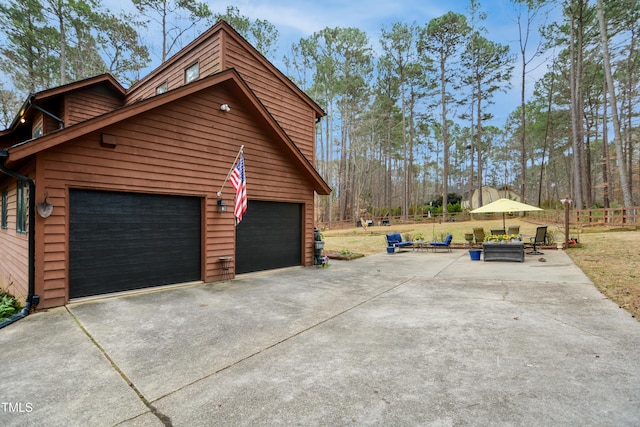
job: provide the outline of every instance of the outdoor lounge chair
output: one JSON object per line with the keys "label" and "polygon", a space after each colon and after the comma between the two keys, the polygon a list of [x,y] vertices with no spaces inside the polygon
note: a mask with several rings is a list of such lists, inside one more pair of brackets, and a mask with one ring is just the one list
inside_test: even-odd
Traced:
{"label": "outdoor lounge chair", "polygon": [[533,249],[531,252],[527,252],[527,254],[532,255],[542,255],[543,253],[537,250],[537,244],[545,244],[546,242],[547,226],[537,227],[535,236],[531,238],[531,244]]}
{"label": "outdoor lounge chair", "polygon": [[434,253],[436,249],[441,248],[445,249],[449,252],[451,252],[450,244],[451,244],[453,238],[452,234],[448,234],[443,242],[431,242],[430,241],[429,246]]}
{"label": "outdoor lounge chair", "polygon": [[387,245],[387,253],[391,253],[395,252],[395,248],[412,247],[414,242],[402,241],[401,233],[395,233],[391,233],[386,235]]}
{"label": "outdoor lounge chair", "polygon": [[484,241],[485,237],[485,233],[483,228],[479,228],[475,227],[477,228],[473,228],[474,239],[476,244],[482,244]]}
{"label": "outdoor lounge chair", "polygon": [[505,230],[503,229],[492,229],[491,231],[491,235],[503,235],[505,234]]}

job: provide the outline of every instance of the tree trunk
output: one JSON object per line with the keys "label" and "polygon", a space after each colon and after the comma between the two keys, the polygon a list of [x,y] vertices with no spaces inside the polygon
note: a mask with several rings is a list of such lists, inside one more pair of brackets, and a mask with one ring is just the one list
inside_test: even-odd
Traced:
{"label": "tree trunk", "polygon": [[440,66],[441,106],[442,122],[443,155],[443,196],[442,217],[443,221],[447,221],[448,211],[448,200],[449,154],[449,140],[448,133],[447,114],[446,91],[445,61],[441,59]]}
{"label": "tree trunk", "polygon": [[[324,156],[325,162],[325,178],[329,184],[331,183],[332,177],[332,172],[333,160],[331,156],[332,151],[331,148],[331,137],[332,133],[331,120],[331,114],[327,114],[327,120],[325,120],[325,139],[326,137],[325,149],[326,151]],[[328,216],[329,226],[331,226],[333,219],[333,208],[334,188],[329,196],[328,205]]]}
{"label": "tree trunk", "polygon": [[481,115],[482,113],[481,108],[482,90],[481,92],[480,82],[478,81],[476,97],[476,101],[477,117],[476,116],[477,128],[476,137],[478,146],[477,150],[478,156],[477,155],[478,162],[477,169],[479,197],[478,199],[479,203],[479,207],[483,206],[483,197],[482,193],[483,179],[483,170],[482,159],[483,155],[482,150],[482,119]]}
{"label": "tree trunk", "polygon": [[609,157],[608,136],[607,102],[606,81],[603,86],[604,91],[603,95],[603,107],[602,130],[603,147],[602,148],[602,163],[603,195],[603,203],[605,208],[610,208],[611,192],[610,165]]}
{"label": "tree trunk", "polygon": [[161,62],[163,63],[166,61],[168,52],[167,51],[167,25],[166,21],[167,19],[166,0],[164,3],[164,7],[161,20],[162,32],[162,55]]}
{"label": "tree trunk", "polygon": [[54,13],[58,19],[58,24],[60,35],[60,85],[66,85],[66,34],[64,20],[64,15],[63,6],[61,1],[52,1],[50,4],[52,8]]}
{"label": "tree trunk", "polygon": [[630,96],[627,102],[628,106],[628,110],[626,126],[625,132],[626,138],[626,156],[628,163],[627,167],[628,175],[628,182],[629,192],[630,198],[632,205],[636,205],[633,202],[633,167],[634,149],[633,136],[634,132],[633,130],[632,119],[634,116],[633,111],[633,107],[631,104],[631,100]]}
{"label": "tree trunk", "polygon": [[591,125],[585,116],[584,122],[586,127],[585,141],[584,148],[584,160],[583,165],[584,169],[583,172],[584,182],[583,186],[584,190],[584,200],[585,206],[589,207],[593,205],[592,194],[592,181],[591,176],[592,172],[591,167]]}
{"label": "tree trunk", "polygon": [[[538,194],[538,206],[540,206],[542,201],[542,186],[544,174],[544,166],[546,151],[547,151],[550,123],[550,118],[552,110],[552,99],[553,91],[554,75],[552,72],[551,77],[551,81],[548,96],[547,114],[545,122],[545,133],[543,143],[542,161],[541,162],[539,179]],[[521,201],[525,202],[524,197]]]}
{"label": "tree trunk", "polygon": [[341,129],[340,156],[338,178],[338,189],[339,202],[338,204],[339,213],[338,221],[344,221],[346,216],[347,202],[347,128],[347,124],[342,123]]}
{"label": "tree trunk", "polygon": [[410,213],[410,206],[415,204],[417,198],[415,193],[415,189],[416,185],[415,180],[416,176],[414,162],[415,162],[414,149],[414,107],[415,103],[412,96],[411,108],[409,115],[409,138],[408,142],[409,162],[408,172],[409,176],[408,192],[409,196],[409,204],[408,202],[409,209],[408,213]]}
{"label": "tree trunk", "polygon": [[471,142],[470,147],[470,161],[469,184],[469,209],[472,210],[481,206],[481,204],[477,206],[473,206],[473,197],[474,181],[473,183],[474,175],[474,161],[476,148],[474,138],[474,116],[473,112],[474,106],[474,98],[473,93],[471,97],[471,102],[470,127],[469,129]]}
{"label": "tree trunk", "polygon": [[622,139],[620,121],[618,116],[616,96],[614,88],[613,79],[611,70],[610,59],[608,44],[608,39],[602,3],[602,0],[597,0],[598,21],[599,21],[603,59],[604,70],[611,102],[611,109],[614,128],[614,137],[621,189],[623,194],[624,206],[628,207],[632,206],[632,201],[626,168],[626,163],[622,146]]}
{"label": "tree trunk", "polygon": [[[521,131],[520,135],[521,149],[521,157],[520,161],[521,165],[521,183],[520,194],[522,202],[526,202],[526,143],[525,139],[526,131],[526,116],[525,93],[525,86],[526,66],[525,51],[523,47],[521,50],[522,60],[521,89]],[[541,179],[542,177],[542,170],[541,172]]]}
{"label": "tree trunk", "polygon": [[[571,104],[572,128],[573,166],[573,178],[575,205],[578,210],[584,208],[582,196],[582,177],[581,154],[581,146],[580,139],[582,134],[581,130],[582,128],[581,113],[578,107],[578,85],[579,83],[576,53],[577,50],[575,36],[576,31],[575,26],[575,13],[572,6],[570,13],[571,13],[570,23],[571,27],[570,32],[570,78]],[[571,0],[573,7],[575,1]]]}
{"label": "tree trunk", "polygon": [[402,133],[403,159],[404,159],[403,176],[403,189],[402,212],[402,216],[406,219],[408,214],[409,182],[409,169],[408,152],[406,132],[406,108],[404,80],[404,75],[401,67],[400,79],[401,77],[401,107],[402,115],[401,119]]}

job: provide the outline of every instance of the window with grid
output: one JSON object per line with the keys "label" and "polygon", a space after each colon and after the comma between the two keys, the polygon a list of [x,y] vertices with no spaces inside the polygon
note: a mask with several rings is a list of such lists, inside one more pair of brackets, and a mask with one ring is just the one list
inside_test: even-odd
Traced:
{"label": "window with grid", "polygon": [[16,231],[20,233],[26,233],[27,205],[27,189],[25,183],[21,181],[18,181],[17,188],[16,218]]}

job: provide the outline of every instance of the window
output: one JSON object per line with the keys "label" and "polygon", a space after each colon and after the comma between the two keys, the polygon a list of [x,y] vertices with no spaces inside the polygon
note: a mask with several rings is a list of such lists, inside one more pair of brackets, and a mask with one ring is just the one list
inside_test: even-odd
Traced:
{"label": "window", "polygon": [[168,84],[169,83],[165,82],[156,88],[156,93],[157,95],[162,94],[168,91]]}
{"label": "window", "polygon": [[197,62],[185,70],[185,83],[188,83],[198,78],[199,74],[199,63]]}
{"label": "window", "polygon": [[27,194],[25,182],[18,181],[17,186],[17,193],[16,216],[16,231],[20,233],[26,233],[27,231],[26,227],[27,211],[27,202],[26,204],[27,197],[26,192]]}
{"label": "window", "polygon": [[6,188],[2,190],[2,196],[1,217],[1,228],[6,230],[7,226],[8,203],[8,192]]}

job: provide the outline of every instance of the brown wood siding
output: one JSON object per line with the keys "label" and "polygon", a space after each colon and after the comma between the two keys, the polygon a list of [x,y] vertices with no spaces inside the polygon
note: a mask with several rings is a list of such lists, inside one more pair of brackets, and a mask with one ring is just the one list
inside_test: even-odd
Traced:
{"label": "brown wood siding", "polygon": [[[43,235],[36,254],[44,261],[40,273],[43,299],[41,309],[59,304],[59,297],[68,295],[68,204],[70,188],[80,188],[196,196],[204,198],[203,229],[203,281],[213,281],[221,278],[220,256],[233,256],[235,249],[233,212],[217,213],[217,193],[231,166],[239,147],[244,144],[247,180],[248,199],[296,202],[304,205],[304,259],[300,262],[310,266],[313,255],[313,188],[283,152],[283,147],[268,137],[269,133],[257,125],[255,119],[244,111],[242,105],[236,105],[229,114],[219,110],[219,104],[230,96],[220,88],[210,89],[107,128],[102,132],[115,136],[117,143],[114,149],[100,146],[100,133],[94,133],[43,152],[38,157],[38,171],[43,179],[40,183],[49,194],[49,201],[55,205],[52,216],[43,221]],[[234,198],[233,188],[227,183],[222,196],[232,207]]]}
{"label": "brown wood siding", "polygon": [[235,68],[242,76],[258,97],[305,156],[315,165],[315,112],[297,94],[281,81],[273,76],[272,71],[269,69],[252,54],[232,38],[228,36],[225,48],[225,66],[229,68]]}
{"label": "brown wood siding", "polygon": [[8,191],[8,204],[7,229],[0,229],[0,287],[17,297],[24,299],[28,294],[28,234],[18,233],[16,230],[16,208],[17,204],[16,193],[16,182],[12,179],[4,180],[0,190],[6,188]]}
{"label": "brown wood siding", "polygon": [[[47,201],[55,206],[52,213],[48,218],[37,217],[36,226],[36,259],[43,262],[36,262],[36,294],[41,295],[41,304],[38,308],[45,308],[63,305],[67,303],[67,291],[66,286],[68,282],[66,273],[68,265],[66,258],[66,251],[68,227],[66,221],[66,206],[67,194],[64,188],[57,188],[53,186],[48,186],[45,179],[36,180],[36,191],[37,197],[36,201],[43,200],[45,190],[48,195]],[[37,172],[39,177],[45,177],[47,154],[39,154],[37,158]]]}
{"label": "brown wood siding", "polygon": [[100,91],[90,90],[83,90],[69,93],[65,95],[65,112],[64,116],[65,126],[71,126],[106,113],[118,108],[122,107],[122,100],[114,97],[106,93],[100,93]]}
{"label": "brown wood siding", "polygon": [[222,71],[220,60],[220,32],[216,32],[211,38],[206,39],[190,52],[170,67],[168,67],[152,77],[142,85],[134,88],[127,95],[127,99],[126,103],[129,104],[156,95],[156,89],[165,82],[167,81],[168,91],[184,85],[184,70],[196,62],[199,62],[199,77],[201,78]]}
{"label": "brown wood siding", "polygon": [[42,115],[43,136],[44,135],[53,132],[60,129],[61,127],[60,123],[51,117]]}
{"label": "brown wood siding", "polygon": [[251,51],[223,31],[216,31],[196,45],[184,56],[144,82],[127,94],[127,104],[155,95],[156,88],[166,81],[170,90],[184,84],[184,70],[196,61],[200,62],[200,78],[230,68],[235,68],[242,76],[268,110],[311,163],[315,165],[315,111],[291,88],[273,74],[274,70],[266,65]]}

